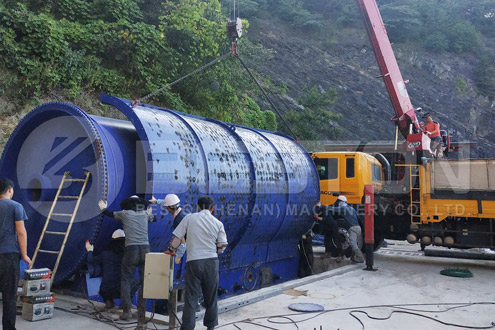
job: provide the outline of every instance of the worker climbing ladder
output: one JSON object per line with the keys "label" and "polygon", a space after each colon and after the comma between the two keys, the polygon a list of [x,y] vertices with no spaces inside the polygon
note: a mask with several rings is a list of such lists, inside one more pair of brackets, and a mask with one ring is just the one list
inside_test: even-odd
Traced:
{"label": "worker climbing ladder", "polygon": [[[71,174],[70,172],[65,172],[61,181],[48,215],[43,229],[34,253],[31,265],[34,265],[38,253],[56,254],[57,258],[52,273],[51,282],[53,282],[69,235],[83,195],[85,190],[90,176],[90,172],[85,172],[85,178],[79,179],[69,178]],[[61,247],[58,251],[46,250],[40,249],[43,240],[46,234],[51,235],[59,235],[64,237]],[[66,231],[48,231],[47,229],[51,219],[53,216],[70,217],[70,220]],[[76,200],[76,204],[72,213],[58,213],[54,212],[57,203],[59,199],[72,199]],[[66,182],[82,182],[83,184],[78,196],[65,196],[60,194]]]}

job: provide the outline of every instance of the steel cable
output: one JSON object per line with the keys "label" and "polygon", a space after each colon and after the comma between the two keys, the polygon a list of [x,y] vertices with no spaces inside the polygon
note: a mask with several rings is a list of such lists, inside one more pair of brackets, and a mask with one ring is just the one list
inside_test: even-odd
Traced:
{"label": "steel cable", "polygon": [[232,54],[232,52],[229,52],[221,56],[202,66],[186,75],[166,85],[145,96],[141,98],[134,101],[133,104],[141,103],[142,102],[149,98],[154,96],[158,94],[164,90],[190,77],[191,76],[204,70]]}
{"label": "steel cable", "polygon": [[298,139],[296,135],[293,131],[288,123],[281,114],[280,112],[273,102],[267,94],[264,89],[250,70],[242,60],[239,55],[240,54],[235,54],[235,56],[246,70],[250,76],[254,81],[270,104],[275,111],[279,116],[284,123],[295,140],[298,141]]}

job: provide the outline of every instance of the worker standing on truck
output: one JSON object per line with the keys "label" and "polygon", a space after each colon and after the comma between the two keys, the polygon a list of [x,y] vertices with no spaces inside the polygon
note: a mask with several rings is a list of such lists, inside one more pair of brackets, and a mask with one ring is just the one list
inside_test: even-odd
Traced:
{"label": "worker standing on truck", "polygon": [[349,234],[349,243],[351,247],[353,252],[351,258],[352,262],[360,263],[364,262],[364,258],[361,251],[362,241],[362,231],[359,222],[357,214],[354,208],[347,204],[347,198],[341,194],[334,205],[335,206],[329,206],[328,211],[334,215],[342,217],[348,230]]}
{"label": "worker standing on truck", "polygon": [[174,231],[172,239],[168,249],[165,253],[173,255],[180,244],[183,237],[187,234],[188,248],[188,257],[186,263],[185,292],[185,300],[182,321],[181,330],[190,330],[195,328],[196,321],[195,316],[199,298],[202,292],[204,298],[204,302],[206,309],[203,321],[204,326],[209,330],[213,330],[218,323],[218,310],[217,301],[219,278],[219,265],[218,254],[222,254],[228,244],[223,224],[211,214],[216,206],[213,200],[210,196],[205,195],[200,197],[197,203],[198,213],[187,215],[180,223]]}
{"label": "worker standing on truck", "polygon": [[24,209],[21,204],[12,200],[14,192],[14,184],[10,179],[4,178],[0,178],[0,290],[2,293],[3,306],[2,327],[5,330],[15,330],[17,290],[20,273],[19,264],[20,258],[31,266],[31,260],[27,254],[27,234],[24,223],[28,218]]}
{"label": "worker standing on truck", "polygon": [[[425,113],[422,117],[427,121],[423,128],[423,133],[428,135],[431,140],[431,144],[430,148],[437,158],[442,155],[441,147],[442,143],[442,138],[440,132],[440,124],[433,120],[430,113]],[[438,150],[437,152],[437,148],[439,148]]]}
{"label": "worker standing on truck", "polygon": [[121,305],[123,312],[119,319],[128,320],[131,315],[131,297],[130,295],[132,279],[137,267],[140,280],[141,289],[139,290],[138,305],[138,329],[144,329],[146,325],[145,322],[145,309],[146,301],[143,297],[143,289],[145,257],[150,251],[148,236],[148,223],[156,221],[155,217],[151,212],[151,207],[147,204],[146,200],[134,195],[122,201],[120,205],[122,211],[113,212],[108,210],[106,201],[100,200],[98,205],[104,215],[114,218],[122,223],[123,228],[125,235],[125,247],[121,270]]}

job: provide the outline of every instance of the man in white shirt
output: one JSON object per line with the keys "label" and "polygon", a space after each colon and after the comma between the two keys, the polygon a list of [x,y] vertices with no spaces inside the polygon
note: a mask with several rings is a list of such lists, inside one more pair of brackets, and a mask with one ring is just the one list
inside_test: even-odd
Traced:
{"label": "man in white shirt", "polygon": [[182,220],[173,233],[173,237],[168,250],[166,253],[170,254],[174,254],[183,237],[187,234],[188,254],[186,265],[185,292],[185,302],[182,320],[181,330],[191,330],[195,328],[195,316],[199,298],[203,294],[206,310],[203,323],[208,330],[212,330],[218,323],[217,293],[219,278],[219,267],[218,254],[223,253],[228,243],[223,224],[211,214],[216,206],[213,200],[209,195],[199,197],[197,205],[199,213],[189,214]]}

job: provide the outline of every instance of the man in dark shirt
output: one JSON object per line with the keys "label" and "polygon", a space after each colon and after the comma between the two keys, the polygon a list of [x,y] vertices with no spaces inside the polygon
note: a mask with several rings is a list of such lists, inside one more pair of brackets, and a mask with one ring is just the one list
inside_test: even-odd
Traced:
{"label": "man in dark shirt", "polygon": [[23,222],[28,218],[22,205],[12,200],[14,192],[14,185],[12,181],[6,178],[0,178],[0,291],[2,292],[3,306],[2,326],[4,330],[15,330],[16,314],[16,302],[17,288],[20,274],[19,265],[20,257],[30,266],[31,260],[27,254],[27,233]]}
{"label": "man in dark shirt", "polygon": [[[182,220],[187,214],[185,210],[180,206],[180,200],[178,196],[174,194],[167,194],[164,199],[156,199],[153,195],[149,202],[157,205],[165,207],[170,214],[172,214],[173,218],[172,228],[175,230]],[[177,264],[181,264],[183,260],[183,257],[186,251],[186,241],[184,237],[181,243],[176,252],[175,263]],[[181,267],[179,267],[177,272],[177,276],[180,277],[181,275]]]}
{"label": "man in dark shirt", "polygon": [[364,262],[364,258],[361,251],[362,241],[362,233],[361,228],[357,214],[354,208],[347,204],[347,198],[341,194],[333,206],[328,207],[329,212],[335,216],[339,216],[343,218],[345,226],[349,233],[349,243],[351,247],[353,252],[351,258],[352,262],[360,263]]}
{"label": "man in dark shirt", "polygon": [[149,202],[155,204],[162,206],[162,205],[166,208],[169,213],[173,215],[173,222],[172,226],[174,230],[181,221],[187,214],[183,209],[180,204],[180,200],[178,196],[174,194],[167,194],[164,199],[156,199],[153,195]]}
{"label": "man in dark shirt", "polygon": [[125,249],[122,263],[121,284],[121,305],[123,312],[120,318],[126,321],[131,315],[131,306],[132,306],[130,293],[132,278],[137,267],[140,280],[141,288],[139,292],[138,305],[138,328],[145,328],[145,307],[146,301],[143,297],[143,290],[145,258],[146,254],[150,252],[148,236],[148,223],[152,222],[156,220],[155,216],[151,214],[151,208],[145,200],[134,195],[124,200],[120,204],[122,211],[115,212],[107,210],[107,202],[102,200],[98,201],[98,205],[104,215],[112,217],[121,222],[125,233]]}
{"label": "man in dark shirt", "polygon": [[[121,268],[125,245],[125,234],[122,229],[118,229],[112,234],[112,238],[107,249],[103,251],[96,256],[93,255],[94,246],[88,241],[86,241],[86,249],[88,252],[87,264],[88,262],[88,269],[100,274],[102,278],[99,290],[99,294],[103,299],[105,303],[105,309],[109,309],[115,307],[114,299],[117,299],[121,297]],[[130,295],[133,296],[139,288],[139,280],[136,278],[132,278]]]}
{"label": "man in dark shirt", "polygon": [[317,211],[314,216],[321,223],[322,229],[322,233],[324,236],[324,240],[325,252],[320,258],[324,258],[337,257],[336,261],[338,262],[342,261],[343,257],[342,248],[342,244],[339,232],[339,227],[337,222],[329,211],[327,206],[321,204],[321,202],[318,202],[317,207]]}

